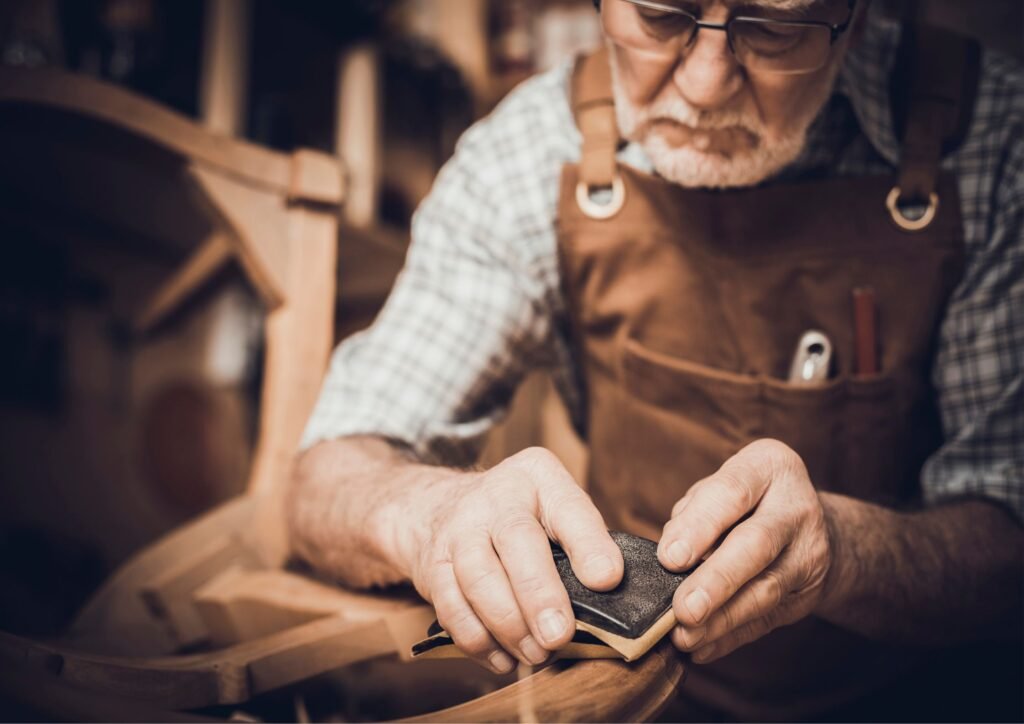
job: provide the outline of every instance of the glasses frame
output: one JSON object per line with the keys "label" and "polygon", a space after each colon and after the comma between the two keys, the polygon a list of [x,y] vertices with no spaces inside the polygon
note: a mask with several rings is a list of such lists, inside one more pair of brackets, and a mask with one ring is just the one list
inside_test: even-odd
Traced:
{"label": "glasses frame", "polygon": [[[702,20],[685,9],[653,0],[623,0],[633,5],[691,18],[694,23],[692,34],[683,47],[688,48],[695,42],[700,30],[705,29],[722,31],[726,33],[726,38],[731,54],[739,61],[733,42],[733,35],[730,31],[730,26],[737,21],[765,24],[777,24],[827,28],[830,32],[830,48],[841,35],[848,30],[853,18],[856,0],[848,0],[848,15],[842,23],[834,24],[823,21],[794,19],[795,20],[783,20],[740,15],[729,17],[725,23],[713,23]],[[804,71],[773,71],[779,73],[790,72],[794,73],[811,72],[819,68],[812,68]]]}

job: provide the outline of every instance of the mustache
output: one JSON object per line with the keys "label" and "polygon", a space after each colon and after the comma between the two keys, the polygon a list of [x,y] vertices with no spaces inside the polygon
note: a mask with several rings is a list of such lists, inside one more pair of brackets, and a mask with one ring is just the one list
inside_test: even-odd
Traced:
{"label": "mustache", "polygon": [[677,123],[698,130],[741,129],[759,137],[762,135],[764,129],[758,118],[737,111],[725,110],[708,111],[695,109],[680,99],[670,99],[642,107],[633,107],[636,130],[645,135],[657,124],[667,122]]}

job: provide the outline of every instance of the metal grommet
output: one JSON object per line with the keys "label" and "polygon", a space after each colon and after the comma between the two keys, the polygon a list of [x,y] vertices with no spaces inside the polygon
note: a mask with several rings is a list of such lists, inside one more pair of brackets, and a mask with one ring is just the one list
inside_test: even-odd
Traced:
{"label": "metal grommet", "polygon": [[583,213],[590,218],[600,220],[606,220],[616,215],[624,205],[625,197],[625,190],[624,183],[620,175],[616,174],[611,181],[611,197],[607,203],[597,203],[591,197],[592,188],[582,181],[577,184],[576,191],[577,204]]}
{"label": "metal grommet", "polygon": [[905,216],[898,206],[898,202],[902,192],[898,186],[894,186],[889,193],[886,200],[886,205],[894,222],[902,230],[914,232],[919,231],[930,225],[936,215],[939,201],[937,193],[931,192],[928,199],[928,204],[920,219],[910,219]]}

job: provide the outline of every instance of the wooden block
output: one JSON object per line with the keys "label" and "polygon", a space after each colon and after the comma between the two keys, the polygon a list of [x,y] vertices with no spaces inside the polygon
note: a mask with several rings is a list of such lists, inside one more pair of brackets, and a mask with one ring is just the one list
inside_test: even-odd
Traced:
{"label": "wooden block", "polygon": [[142,587],[139,594],[153,615],[166,623],[180,647],[190,646],[208,640],[209,633],[193,602],[193,594],[199,588],[229,567],[254,568],[261,566],[255,553],[245,546],[237,535],[229,534],[215,538],[196,550],[186,553],[178,563],[155,576]]}
{"label": "wooden block", "polygon": [[247,570],[235,568],[224,572],[196,591],[193,596],[194,605],[214,643],[221,646],[252,640],[327,616],[339,616],[349,621],[375,621],[412,607],[415,602],[408,598],[398,598],[353,592],[279,569],[263,570]]}

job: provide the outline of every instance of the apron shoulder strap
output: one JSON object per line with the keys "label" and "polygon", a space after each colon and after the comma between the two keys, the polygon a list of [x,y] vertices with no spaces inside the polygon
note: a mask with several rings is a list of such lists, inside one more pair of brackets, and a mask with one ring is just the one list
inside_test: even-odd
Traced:
{"label": "apron shoulder strap", "polygon": [[[977,42],[949,31],[923,25],[906,24],[890,86],[895,130],[901,144],[898,200],[902,203],[926,203],[935,189],[942,156],[957,147],[965,137],[971,120],[980,67],[980,50]],[[607,48],[603,48],[578,60],[572,76],[572,110],[582,137],[580,181],[591,188],[612,186],[616,171],[615,154],[619,141],[612,90],[611,71]]]}
{"label": "apron shoulder strap", "polygon": [[582,136],[580,168],[580,179],[587,187],[594,188],[611,186],[615,177],[616,169],[615,155],[619,140],[612,90],[611,72],[607,48],[599,50],[578,60],[572,76],[572,106],[575,119]]}
{"label": "apron shoulder strap", "polygon": [[966,136],[971,120],[980,67],[980,49],[977,42],[949,31],[924,25],[905,24],[890,88],[894,127],[900,143],[900,165],[897,186],[901,203],[927,203],[935,190],[942,157],[957,147]]}

